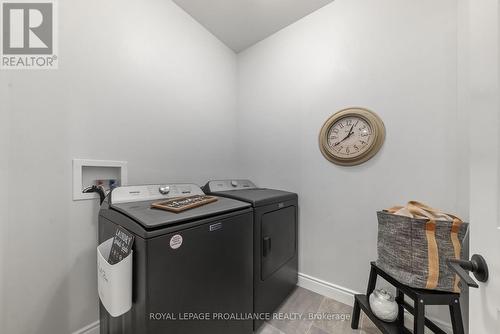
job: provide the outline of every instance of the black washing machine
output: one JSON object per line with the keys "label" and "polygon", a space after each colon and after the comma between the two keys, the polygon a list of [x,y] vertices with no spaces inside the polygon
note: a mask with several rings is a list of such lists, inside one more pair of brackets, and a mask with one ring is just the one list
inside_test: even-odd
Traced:
{"label": "black washing machine", "polygon": [[[295,289],[298,279],[298,196],[294,193],[272,189],[258,188],[250,180],[214,180],[207,183],[204,187],[205,193],[238,200],[250,203],[254,209],[254,313],[272,313],[287,297]],[[254,323],[254,331],[259,328],[263,321],[257,319]]]}
{"label": "black washing machine", "polygon": [[[134,234],[132,278],[132,308],[126,313],[118,317],[112,317],[101,302],[100,309],[100,334],[251,334],[253,330],[253,319],[225,319],[225,314],[251,314],[253,307],[253,216],[250,204],[221,196],[216,202],[179,213],[174,213],[151,208],[152,202],[176,197],[192,195],[204,195],[200,187],[192,184],[173,184],[167,185],[134,186],[115,188],[102,206],[99,215],[99,242],[103,243],[113,237],[118,225]],[[204,315],[210,320],[205,320],[193,317]]]}

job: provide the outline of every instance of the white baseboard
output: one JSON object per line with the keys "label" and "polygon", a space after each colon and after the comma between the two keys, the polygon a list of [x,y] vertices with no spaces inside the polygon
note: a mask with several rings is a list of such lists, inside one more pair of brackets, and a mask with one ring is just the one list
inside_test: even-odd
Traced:
{"label": "white baseboard", "polygon": [[[299,273],[298,285],[301,287],[312,291],[350,306],[353,306],[354,302],[354,295],[359,294],[359,292],[325,281],[303,273]],[[428,318],[431,320],[443,329],[446,333],[452,333],[452,329],[451,324],[442,320],[431,317]]]}
{"label": "white baseboard", "polygon": [[99,321],[97,321],[84,327],[80,329],[73,333],[71,334],[99,334]]}
{"label": "white baseboard", "polygon": [[360,293],[353,290],[343,287],[334,284],[311,276],[303,273],[299,273],[298,285],[304,288],[340,302],[353,307],[354,301],[354,295]]}

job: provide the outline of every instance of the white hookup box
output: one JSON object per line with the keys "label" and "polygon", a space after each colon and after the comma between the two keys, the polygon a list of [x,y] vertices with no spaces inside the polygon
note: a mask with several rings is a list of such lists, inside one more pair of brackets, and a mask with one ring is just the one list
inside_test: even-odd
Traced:
{"label": "white hookup box", "polygon": [[132,305],[132,269],[133,259],[132,261],[133,250],[128,256],[118,263],[113,265],[109,264],[108,260],[114,238],[110,238],[97,247],[97,263],[98,291],[99,297],[104,307],[112,317],[117,317],[123,315],[131,309]]}

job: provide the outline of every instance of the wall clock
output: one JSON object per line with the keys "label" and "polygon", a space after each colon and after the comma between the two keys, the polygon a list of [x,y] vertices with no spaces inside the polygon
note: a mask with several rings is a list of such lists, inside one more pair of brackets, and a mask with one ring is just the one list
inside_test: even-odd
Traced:
{"label": "wall clock", "polygon": [[374,156],[381,148],[385,139],[385,128],[384,124],[377,114],[369,110],[362,108],[348,108],[340,111],[331,116],[324,124],[320,132],[319,141],[320,149],[325,158],[336,164],[346,166],[351,166],[358,165],[365,162]]}

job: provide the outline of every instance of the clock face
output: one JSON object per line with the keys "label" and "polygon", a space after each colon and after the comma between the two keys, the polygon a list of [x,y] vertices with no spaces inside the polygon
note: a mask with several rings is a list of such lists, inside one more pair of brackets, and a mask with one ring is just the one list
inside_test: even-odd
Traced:
{"label": "clock face", "polygon": [[340,119],[333,123],[328,132],[327,148],[330,153],[338,157],[347,158],[355,157],[363,154],[369,150],[373,142],[373,134],[372,129],[369,123],[361,117],[349,116]]}
{"label": "clock face", "polygon": [[348,108],[340,111],[331,116],[325,123],[320,132],[319,142],[321,151],[325,158],[336,164],[346,166],[351,166],[360,164],[372,158],[380,149],[385,139],[385,127],[381,119],[372,111],[362,108]]}

